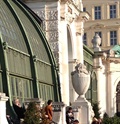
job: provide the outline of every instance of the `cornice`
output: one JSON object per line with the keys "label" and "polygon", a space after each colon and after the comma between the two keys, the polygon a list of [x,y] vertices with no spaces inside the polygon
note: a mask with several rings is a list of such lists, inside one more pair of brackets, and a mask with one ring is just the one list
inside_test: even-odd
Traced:
{"label": "cornice", "polygon": [[87,12],[82,12],[81,10],[80,15],[80,16],[83,20],[84,18],[84,21],[88,21],[90,17],[89,13]]}
{"label": "cornice", "polygon": [[98,29],[103,28],[107,27],[103,24],[98,23],[96,24],[95,24],[89,27],[89,29],[97,29],[100,28]]}
{"label": "cornice", "polygon": [[120,63],[120,58],[118,57],[109,57],[108,56],[107,61],[109,61],[111,64],[112,62],[116,64]]}
{"label": "cornice", "polygon": [[108,50],[106,51],[94,52],[94,58],[98,58],[101,57],[104,62],[107,62],[112,63],[112,62],[116,64],[120,63],[120,57],[115,57],[115,52],[112,50]]}

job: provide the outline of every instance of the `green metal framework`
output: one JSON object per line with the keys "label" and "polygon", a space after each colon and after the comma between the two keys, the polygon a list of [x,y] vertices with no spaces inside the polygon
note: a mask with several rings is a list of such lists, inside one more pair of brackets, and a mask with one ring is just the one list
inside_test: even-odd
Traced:
{"label": "green metal framework", "polygon": [[52,52],[48,43],[42,31],[40,26],[32,14],[25,8],[23,4],[17,0],[14,1],[10,0],[3,0],[5,1],[1,1],[0,14],[0,92],[4,92],[8,97],[9,95],[9,101],[7,104],[7,112],[11,111],[12,102],[13,98],[19,98],[23,103],[25,99],[32,98],[41,98],[44,100],[52,99],[55,101],[61,101],[60,91],[60,87],[57,69],[56,70],[56,65]]}
{"label": "green metal framework", "polygon": [[91,74],[91,79],[89,88],[86,94],[86,96],[87,100],[88,100],[92,103],[96,102],[97,100],[97,79],[96,74],[93,70],[93,58],[94,52],[88,48],[88,47],[84,45],[83,47],[84,49],[84,64],[86,65],[87,69]]}

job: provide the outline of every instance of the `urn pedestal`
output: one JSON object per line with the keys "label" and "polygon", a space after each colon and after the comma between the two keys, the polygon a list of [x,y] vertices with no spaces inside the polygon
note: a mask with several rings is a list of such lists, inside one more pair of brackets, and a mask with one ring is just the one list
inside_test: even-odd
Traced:
{"label": "urn pedestal", "polygon": [[77,100],[74,100],[76,101],[72,103],[73,108],[74,107],[78,107],[79,108],[79,112],[77,116],[75,118],[79,120],[81,124],[91,124],[92,116],[93,116],[93,112],[92,108],[91,103],[87,101],[85,97],[85,93],[86,93],[89,87],[90,83],[90,75],[86,69],[86,65],[85,67],[84,65],[80,63],[76,65],[75,69],[76,70],[71,73],[72,79],[72,83],[74,88],[76,92],[79,96],[78,96]]}

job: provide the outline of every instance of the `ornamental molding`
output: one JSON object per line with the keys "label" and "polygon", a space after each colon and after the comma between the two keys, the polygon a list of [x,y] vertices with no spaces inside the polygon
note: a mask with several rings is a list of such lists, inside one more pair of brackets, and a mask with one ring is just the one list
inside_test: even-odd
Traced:
{"label": "ornamental molding", "polygon": [[103,24],[98,23],[96,24],[95,24],[89,27],[91,28],[88,29],[99,29],[107,27]]}
{"label": "ornamental molding", "polygon": [[58,20],[52,20],[54,21],[49,20],[51,21],[46,21],[46,26],[47,24],[46,29],[46,31],[53,31],[58,30]]}
{"label": "ornamental molding", "polygon": [[45,10],[36,9],[32,10],[43,20],[45,20]]}
{"label": "ornamental molding", "polygon": [[48,8],[47,10],[35,9],[34,12],[43,20],[57,20],[58,18],[58,10],[55,9],[57,8],[50,10],[52,9],[49,10]]}
{"label": "ornamental molding", "polygon": [[58,31],[48,31],[50,32],[46,32],[46,36],[48,41],[51,42],[53,42],[58,41],[59,37],[59,35]]}
{"label": "ornamental molding", "polygon": [[52,50],[53,51],[58,51],[59,49],[59,43],[57,42],[52,42],[51,44],[50,42],[50,46]]}
{"label": "ornamental molding", "polygon": [[64,5],[66,4],[61,4],[61,11],[60,9],[61,14],[61,18],[65,18],[66,14],[65,16],[65,12],[67,15],[68,13],[72,15],[73,18],[77,17],[75,16],[78,15],[76,16],[80,15],[80,10],[78,9],[77,8],[73,2],[72,0],[68,0],[66,3],[67,6]]}
{"label": "ornamental molding", "polygon": [[120,59],[115,57],[109,57],[108,59],[107,57],[107,61],[110,63],[114,63],[116,64],[120,63]]}
{"label": "ornamental molding", "polygon": [[76,36],[79,36],[84,34],[84,29],[80,28],[82,29],[77,30],[76,32]]}
{"label": "ornamental molding", "polygon": [[109,50],[102,51],[94,52],[94,58],[101,57],[105,57],[106,58],[111,57],[115,57],[115,51],[114,51],[111,49]]}
{"label": "ornamental molding", "polygon": [[106,63],[106,62],[113,63],[117,64],[120,63],[120,58],[118,57],[116,57],[115,52],[116,51],[114,51],[110,49],[110,50],[103,51],[97,52],[94,53],[94,58],[98,58],[101,57],[102,61]]}
{"label": "ornamental molding", "polygon": [[56,63],[59,64],[59,52],[57,51],[53,51],[55,59],[56,59]]}
{"label": "ornamental molding", "polygon": [[46,18],[44,19],[49,20],[58,20],[58,10],[54,9],[55,10],[46,10]]}
{"label": "ornamental molding", "polygon": [[74,20],[74,19],[73,15],[72,15],[68,13],[65,14],[65,20],[69,23],[67,24],[71,24]]}

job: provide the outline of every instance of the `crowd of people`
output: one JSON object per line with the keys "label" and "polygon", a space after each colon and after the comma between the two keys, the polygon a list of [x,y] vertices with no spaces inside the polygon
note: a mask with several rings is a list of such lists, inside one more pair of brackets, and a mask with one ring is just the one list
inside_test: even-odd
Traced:
{"label": "crowd of people", "polygon": [[[7,115],[7,119],[9,124],[20,124],[20,120],[23,119],[24,119],[25,114],[24,114],[26,110],[25,109],[20,103],[19,99],[15,99],[13,102],[13,107],[15,112],[17,116],[17,119],[14,119],[14,120]],[[68,109],[66,111],[66,124],[80,124],[79,121],[80,120],[75,119],[72,107],[68,107]],[[45,110],[45,116],[49,121],[50,123],[53,122],[53,110],[52,105],[53,101],[51,100],[49,100],[48,99],[47,104],[44,110]],[[93,120],[91,124],[102,124],[101,119],[99,119],[93,118]]]}
{"label": "crowd of people", "polygon": [[[20,120],[24,119],[25,113],[26,110],[25,110],[24,106],[21,105],[19,99],[14,99],[13,103],[13,107],[15,112],[17,116],[18,117],[14,119],[12,118],[8,115],[6,116],[7,118],[8,123],[11,124],[20,124]],[[45,115],[46,119],[48,119],[51,124],[52,121],[53,112],[52,107],[52,103],[53,101],[52,100],[48,100],[47,104],[45,108]]]}

